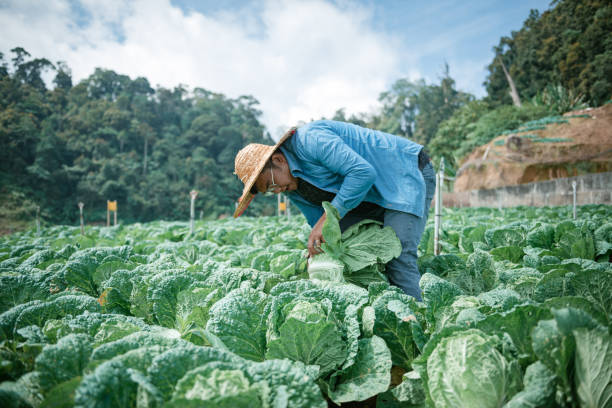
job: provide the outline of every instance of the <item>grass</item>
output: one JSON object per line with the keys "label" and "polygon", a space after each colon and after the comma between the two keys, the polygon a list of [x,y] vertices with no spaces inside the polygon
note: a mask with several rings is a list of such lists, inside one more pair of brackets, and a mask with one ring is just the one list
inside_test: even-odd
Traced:
{"label": "grass", "polygon": [[[530,131],[542,130],[546,129],[548,125],[553,124],[562,124],[569,123],[568,119],[561,116],[550,116],[546,117],[524,123],[516,129],[510,130],[504,130],[495,136],[505,135]],[[588,117],[588,115],[575,115],[571,117]]]}
{"label": "grass", "polygon": [[[527,134],[525,135],[521,135],[520,138],[529,140],[535,143],[554,143],[571,142],[574,140],[570,138],[544,138],[534,134]],[[495,140],[493,144],[496,146],[502,146],[506,144],[506,139]]]}
{"label": "grass", "polygon": [[570,138],[535,138],[537,139],[532,139],[533,142],[550,143],[573,142],[572,141],[574,140]]}

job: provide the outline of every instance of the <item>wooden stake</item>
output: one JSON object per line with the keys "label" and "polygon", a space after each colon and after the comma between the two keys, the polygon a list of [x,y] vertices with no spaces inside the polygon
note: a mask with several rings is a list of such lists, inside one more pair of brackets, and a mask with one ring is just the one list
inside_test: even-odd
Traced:
{"label": "wooden stake", "polygon": [[442,202],[442,192],[444,176],[444,166],[445,168],[444,158],[442,157],[440,161],[440,166],[439,170],[436,174],[436,187],[435,198],[434,233],[434,255],[440,255],[440,246],[439,239],[441,224]]}
{"label": "wooden stake", "polygon": [[194,232],[195,212],[195,200],[198,194],[197,190],[192,190],[190,193],[190,234],[191,236]]}
{"label": "wooden stake", "polygon": [[572,180],[573,198],[573,219],[576,219],[577,217],[577,211],[576,207],[577,201],[577,184],[575,180],[573,182]]}
{"label": "wooden stake", "polygon": [[492,144],[488,144],[486,149],[484,155],[483,153],[482,161],[485,161],[489,152],[491,145]]}
{"label": "wooden stake", "polygon": [[441,216],[441,210],[440,206],[441,202],[441,190],[440,175],[439,171],[436,175],[436,185],[435,200],[434,229],[434,255],[436,256],[440,254],[439,243],[439,235]]}
{"label": "wooden stake", "polygon": [[84,225],[83,210],[84,204],[83,202],[79,202],[78,205],[80,213],[80,219],[81,235],[84,235]]}
{"label": "wooden stake", "polygon": [[37,236],[41,235],[40,234],[40,216],[39,218],[40,210],[40,206],[37,206],[36,209],[36,220]]}
{"label": "wooden stake", "polygon": [[111,201],[107,200],[107,227],[111,226],[110,225],[110,202]]}
{"label": "wooden stake", "polygon": [[147,166],[148,146],[148,138],[146,134],[145,133],[144,140],[144,150],[143,169],[143,176],[146,176],[147,170]]}
{"label": "wooden stake", "polygon": [[444,173],[445,169],[445,164],[444,157],[442,157],[440,161],[440,184],[442,188],[443,186],[443,185],[445,177]]}

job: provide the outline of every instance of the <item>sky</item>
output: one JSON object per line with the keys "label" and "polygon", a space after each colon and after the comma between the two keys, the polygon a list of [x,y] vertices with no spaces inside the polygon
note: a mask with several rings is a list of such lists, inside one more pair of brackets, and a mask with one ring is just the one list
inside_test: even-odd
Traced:
{"label": "sky", "polygon": [[182,84],[191,89],[199,87],[234,98],[243,95],[252,95],[260,102],[261,120],[275,140],[289,127],[323,117],[332,117],[337,109],[344,108],[346,113],[375,112],[379,107],[378,96],[400,78],[438,83],[446,62],[458,89],[482,98],[485,94],[486,67],[493,58],[493,48],[501,38],[519,30],[532,8],[542,12],[550,8],[549,0],[272,0],[0,0],[0,51],[10,60],[10,49],[20,45],[34,57],[66,62],[71,69],[74,83],[90,76],[98,66],[132,77],[145,76],[153,86],[172,88]]}

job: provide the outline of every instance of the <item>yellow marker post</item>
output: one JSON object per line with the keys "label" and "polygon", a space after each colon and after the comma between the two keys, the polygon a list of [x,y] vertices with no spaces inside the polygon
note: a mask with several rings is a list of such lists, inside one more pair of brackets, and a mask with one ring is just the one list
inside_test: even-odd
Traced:
{"label": "yellow marker post", "polygon": [[116,200],[112,201],[107,200],[107,227],[110,226],[110,212],[113,211],[114,213],[114,224],[116,227],[117,223],[117,202]]}

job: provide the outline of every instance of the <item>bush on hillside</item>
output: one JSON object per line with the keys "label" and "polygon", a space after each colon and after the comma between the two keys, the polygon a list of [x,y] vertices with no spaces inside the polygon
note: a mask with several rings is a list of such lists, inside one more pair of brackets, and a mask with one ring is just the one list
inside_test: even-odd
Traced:
{"label": "bush on hillside", "polygon": [[504,105],[492,110],[485,101],[472,101],[455,112],[451,118],[441,124],[434,138],[428,147],[434,160],[444,157],[446,162],[452,167],[457,167],[461,159],[477,147],[487,143],[507,129],[516,129],[523,123],[549,116],[551,112],[548,106],[528,104],[518,107],[511,105]]}
{"label": "bush on hillside", "polygon": [[543,106],[537,106],[530,104],[526,104],[520,107],[509,105],[499,107],[483,115],[476,123],[473,130],[467,134],[466,139],[461,143],[459,148],[456,153],[458,157],[462,157],[468,154],[475,148],[488,142],[505,130],[517,128],[521,123],[538,119],[550,115],[549,107]]}
{"label": "bush on hillside", "polygon": [[566,88],[560,84],[550,84],[545,88],[536,94],[532,99],[532,104],[536,106],[547,106],[551,113],[561,115],[570,111],[587,108],[587,106],[584,102],[585,96],[571,89]]}

